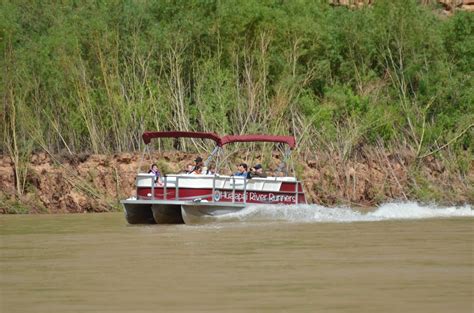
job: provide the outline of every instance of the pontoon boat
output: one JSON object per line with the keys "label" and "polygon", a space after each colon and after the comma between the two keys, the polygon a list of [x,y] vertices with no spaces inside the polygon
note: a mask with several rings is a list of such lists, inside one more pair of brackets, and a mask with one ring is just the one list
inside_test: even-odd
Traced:
{"label": "pontoon boat", "polygon": [[216,173],[209,175],[169,174],[162,177],[162,184],[156,184],[154,174],[138,173],[136,180],[136,195],[120,202],[124,205],[126,220],[131,224],[170,224],[183,223],[190,224],[199,223],[204,219],[238,211],[250,205],[263,206],[271,204],[285,205],[306,203],[306,199],[301,182],[293,176],[288,176],[288,171],[282,170],[284,174],[263,178],[257,177],[248,179],[240,176],[219,174],[219,156],[224,146],[231,143],[240,142],[270,142],[283,144],[287,146],[283,165],[289,158],[290,153],[295,147],[295,137],[287,136],[257,135],[229,135],[221,137],[213,133],[193,132],[145,132],[142,137],[147,148],[153,138],[197,138],[213,140],[216,145],[212,153],[206,161],[206,165],[216,157]]}

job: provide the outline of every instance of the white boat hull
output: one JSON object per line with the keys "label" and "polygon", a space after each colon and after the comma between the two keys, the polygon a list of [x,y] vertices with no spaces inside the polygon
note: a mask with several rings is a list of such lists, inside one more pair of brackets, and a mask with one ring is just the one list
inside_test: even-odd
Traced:
{"label": "white boat hull", "polygon": [[221,216],[226,215],[237,212],[245,208],[245,205],[215,205],[203,203],[197,204],[191,204],[181,205],[181,214],[185,224],[201,224],[213,222],[217,221]]}

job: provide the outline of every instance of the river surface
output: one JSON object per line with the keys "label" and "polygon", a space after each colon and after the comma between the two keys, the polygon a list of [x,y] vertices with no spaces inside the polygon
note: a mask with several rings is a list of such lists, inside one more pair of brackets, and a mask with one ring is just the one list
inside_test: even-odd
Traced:
{"label": "river surface", "polygon": [[318,206],[297,206],[280,209],[270,207],[262,209],[252,208],[204,225],[136,226],[127,225],[122,213],[91,214],[0,216],[1,312],[75,312],[361,312],[473,312],[473,271],[474,215],[471,206],[444,208],[406,203],[384,205],[370,212],[359,212],[346,208],[325,208]]}

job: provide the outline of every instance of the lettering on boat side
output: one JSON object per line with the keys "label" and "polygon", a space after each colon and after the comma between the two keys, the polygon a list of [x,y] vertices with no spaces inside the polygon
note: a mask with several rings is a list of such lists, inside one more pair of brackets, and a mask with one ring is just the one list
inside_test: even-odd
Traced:
{"label": "lettering on boat side", "polygon": [[221,201],[219,200],[228,201],[232,201],[233,199],[237,202],[243,202],[245,197],[245,201],[258,202],[263,202],[267,203],[271,202],[284,203],[296,203],[296,195],[289,195],[269,193],[265,193],[249,192],[245,195],[241,192],[237,192],[233,195],[232,191],[215,191],[214,196],[215,201]]}

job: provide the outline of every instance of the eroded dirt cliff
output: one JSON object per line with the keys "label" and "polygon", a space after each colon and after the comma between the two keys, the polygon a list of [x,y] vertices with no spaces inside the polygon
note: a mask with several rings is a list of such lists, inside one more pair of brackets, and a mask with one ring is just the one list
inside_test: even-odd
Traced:
{"label": "eroded dirt cliff", "polygon": [[[474,203],[474,163],[470,163],[465,171],[450,167],[449,161],[436,159],[432,155],[418,161],[409,150],[390,153],[382,149],[368,148],[357,151],[349,160],[345,160],[336,153],[328,153],[322,152],[304,156],[295,162],[298,175],[304,182],[305,190],[311,202],[326,205],[373,206],[379,203],[396,200],[410,200],[431,201],[441,203]],[[135,178],[141,158],[141,154],[97,155],[65,155],[52,157],[44,153],[38,153],[31,156],[22,194],[18,195],[15,179],[13,162],[6,156],[0,157],[0,213],[30,213],[101,212],[115,210],[120,210],[119,200],[133,195]],[[157,162],[164,173],[177,173],[193,160],[196,155],[176,152],[155,153],[142,163],[142,171],[146,171],[150,162]],[[279,161],[275,155],[268,164],[270,174]]]}

